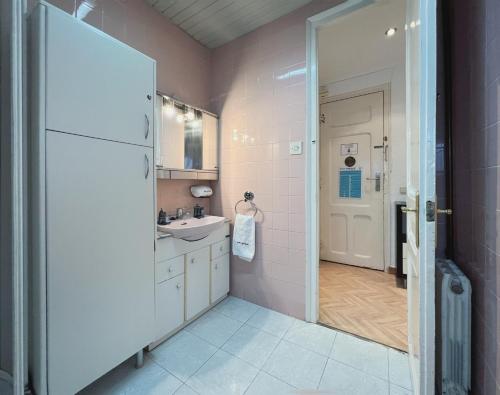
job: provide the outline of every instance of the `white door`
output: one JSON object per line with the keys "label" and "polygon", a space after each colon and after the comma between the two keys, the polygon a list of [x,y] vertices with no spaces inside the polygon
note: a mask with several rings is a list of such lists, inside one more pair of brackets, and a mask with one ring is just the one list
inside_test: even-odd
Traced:
{"label": "white door", "polygon": [[185,312],[184,311],[184,287],[185,275],[180,275],[156,285],[156,299],[155,303],[156,307],[156,339],[160,339],[182,325],[184,321]]}
{"label": "white door", "polygon": [[189,320],[209,306],[210,302],[210,248],[208,246],[199,250],[186,254],[186,269],[185,273],[186,279],[186,307],[185,305],[186,320]]}
{"label": "white door", "polygon": [[320,211],[320,259],[329,261],[384,270],[384,227],[383,223],[384,165],[383,133],[384,129],[383,108],[383,91],[321,104],[320,147]]}
{"label": "white door", "polygon": [[46,49],[46,129],[72,133],[152,147],[154,138],[153,121],[155,90],[155,61],[143,54],[64,12],[54,7],[47,6]]}
{"label": "white door", "polygon": [[436,0],[407,0],[406,35],[406,90],[407,152],[407,231],[408,297],[408,337],[410,363],[415,394],[434,394],[435,359],[435,308],[434,303],[435,267],[435,224],[426,219],[426,205],[435,203],[435,153],[436,81]]}
{"label": "white door", "polygon": [[230,261],[229,254],[226,254],[211,261],[211,295],[210,302],[213,303],[226,295],[229,291],[229,271]]}
{"label": "white door", "polygon": [[154,242],[155,238],[153,182],[153,149],[146,147],[48,131],[46,135],[47,293],[48,393],[53,394],[70,394],[75,393],[150,343],[154,335]]}

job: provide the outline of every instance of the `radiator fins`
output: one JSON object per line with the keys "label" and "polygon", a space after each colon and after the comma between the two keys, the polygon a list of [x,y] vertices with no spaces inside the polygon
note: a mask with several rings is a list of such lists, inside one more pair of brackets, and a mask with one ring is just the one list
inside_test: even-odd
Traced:
{"label": "radiator fins", "polygon": [[455,263],[449,260],[438,260],[436,274],[436,289],[437,317],[436,322],[437,350],[437,369],[436,375],[439,393],[449,395],[467,395],[470,389],[471,377],[471,288],[469,280],[462,272]]}

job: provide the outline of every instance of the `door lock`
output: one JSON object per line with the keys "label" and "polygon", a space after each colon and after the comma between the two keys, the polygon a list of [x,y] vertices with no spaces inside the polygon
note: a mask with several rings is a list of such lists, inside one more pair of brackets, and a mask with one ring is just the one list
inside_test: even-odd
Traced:
{"label": "door lock", "polygon": [[381,173],[377,171],[374,178],[366,178],[367,181],[375,181],[375,190],[376,192],[380,192],[381,188]]}

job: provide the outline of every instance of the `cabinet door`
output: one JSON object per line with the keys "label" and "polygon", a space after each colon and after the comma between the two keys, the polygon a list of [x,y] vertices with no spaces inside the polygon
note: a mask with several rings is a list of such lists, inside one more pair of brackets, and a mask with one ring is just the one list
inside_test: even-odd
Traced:
{"label": "cabinet door", "polygon": [[134,49],[116,40],[83,22],[53,7],[47,7],[46,56],[46,128],[54,130],[153,147],[154,134],[153,123],[155,88],[155,61]]}
{"label": "cabinet door", "polygon": [[68,394],[75,393],[150,343],[154,336],[154,243],[153,150],[150,148],[50,131],[46,132],[46,189],[47,301],[48,383],[50,394]]}
{"label": "cabinet door", "polygon": [[215,117],[205,113],[203,113],[203,170],[216,170],[218,167],[218,119]]}
{"label": "cabinet door", "polygon": [[182,325],[184,321],[184,275],[181,275],[156,285],[156,339],[163,337]]}
{"label": "cabinet door", "polygon": [[213,303],[224,296],[229,292],[229,253],[216,259],[211,262],[211,303]]}
{"label": "cabinet door", "polygon": [[160,135],[160,152],[162,165],[166,168],[177,169],[184,169],[185,145],[185,134],[184,136],[185,125],[184,121],[180,122],[176,120],[175,115],[172,115],[163,108],[162,115],[162,129]]}
{"label": "cabinet door", "polygon": [[210,269],[210,251],[208,246],[199,250],[186,254],[186,320],[189,320],[209,306]]}

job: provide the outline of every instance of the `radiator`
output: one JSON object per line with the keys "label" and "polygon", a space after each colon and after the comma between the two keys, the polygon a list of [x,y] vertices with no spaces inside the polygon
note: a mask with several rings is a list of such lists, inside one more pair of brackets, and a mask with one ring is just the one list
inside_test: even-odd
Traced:
{"label": "radiator", "polygon": [[471,377],[471,285],[468,279],[453,261],[447,260],[437,260],[436,281],[436,377],[439,394],[455,395],[467,395],[470,389]]}

